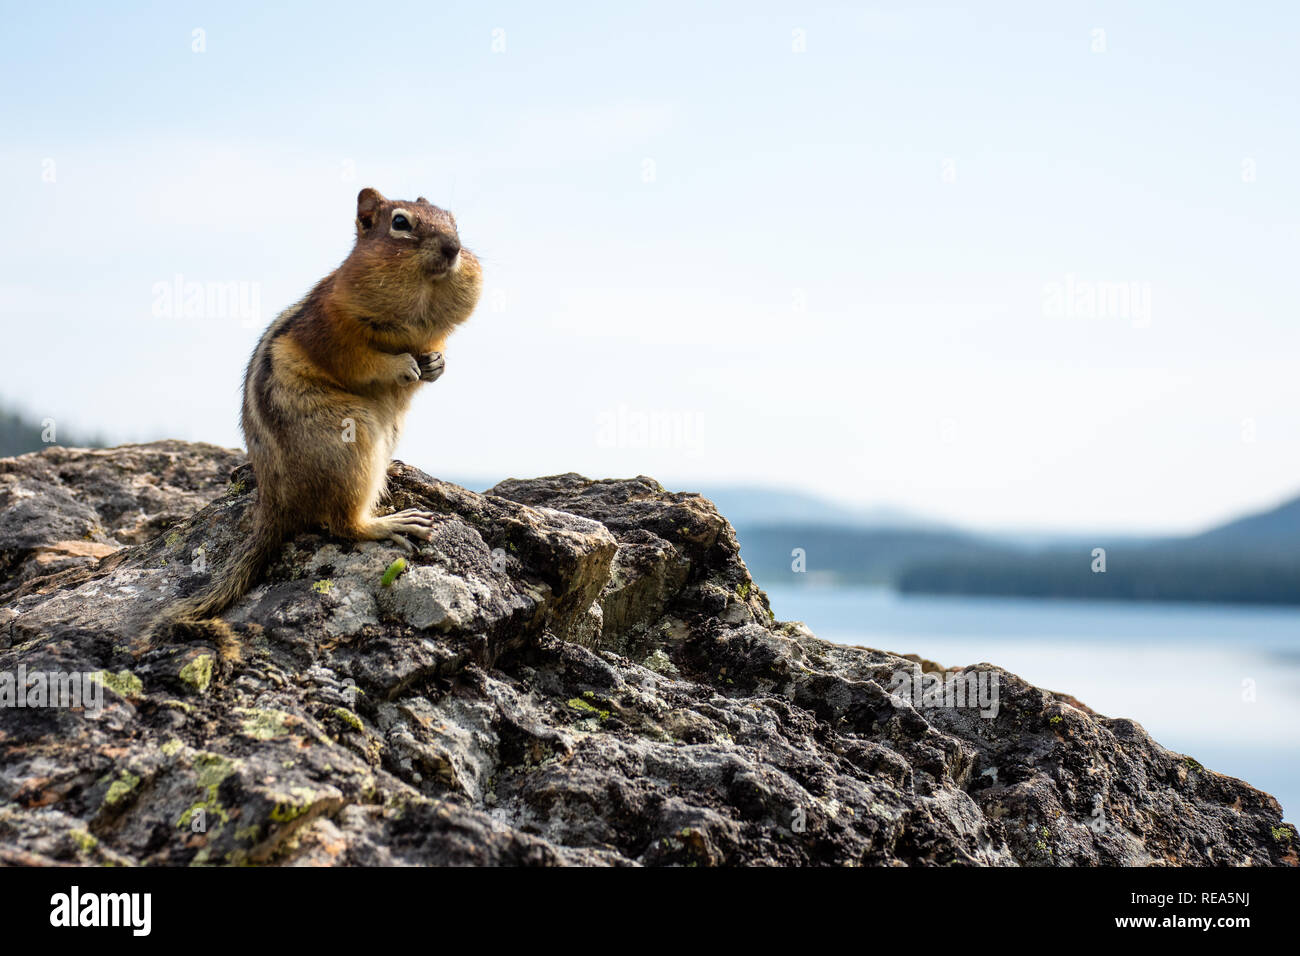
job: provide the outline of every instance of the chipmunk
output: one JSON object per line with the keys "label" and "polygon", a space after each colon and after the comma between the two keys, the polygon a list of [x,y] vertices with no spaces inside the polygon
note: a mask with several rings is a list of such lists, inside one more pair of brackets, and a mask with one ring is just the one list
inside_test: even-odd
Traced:
{"label": "chipmunk", "polygon": [[[420,196],[413,202],[388,200],[372,187],[357,195],[356,244],[347,259],[298,302],[279,315],[264,332],[246,368],[241,423],[258,488],[252,538],[204,591],[170,606],[160,621],[205,631],[204,622],[243,595],[286,540],[299,532],[322,526],[334,535],[357,540],[387,540],[413,551],[408,538],[431,539],[434,514],[414,509],[376,517],[375,510],[385,490],[388,470],[408,407],[420,383],[437,381],[446,367],[441,351],[450,333],[471,315],[481,292],[481,267],[475,255],[461,246],[454,216]],[[228,627],[216,627],[219,636],[229,637]]]}

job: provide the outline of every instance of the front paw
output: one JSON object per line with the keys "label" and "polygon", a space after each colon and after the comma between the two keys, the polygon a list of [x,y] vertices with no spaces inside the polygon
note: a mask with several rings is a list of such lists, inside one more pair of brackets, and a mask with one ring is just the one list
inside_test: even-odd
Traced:
{"label": "front paw", "polygon": [[419,379],[425,382],[434,382],[445,372],[445,360],[441,352],[422,353],[418,358],[418,364],[420,372]]}
{"label": "front paw", "polygon": [[414,356],[408,353],[400,357],[399,362],[398,383],[404,385],[411,385],[420,381],[423,376],[423,369],[420,361]]}

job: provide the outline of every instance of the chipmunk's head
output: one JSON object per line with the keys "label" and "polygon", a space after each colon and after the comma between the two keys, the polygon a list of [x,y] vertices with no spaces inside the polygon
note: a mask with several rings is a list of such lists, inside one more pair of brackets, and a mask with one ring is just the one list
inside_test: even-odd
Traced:
{"label": "chipmunk's head", "polygon": [[358,194],[356,221],[357,240],[354,250],[341,269],[350,295],[359,310],[413,318],[425,326],[448,329],[466,319],[477,302],[481,286],[481,272],[477,258],[461,245],[454,216],[421,197],[413,201],[388,199],[369,186]]}
{"label": "chipmunk's head", "polygon": [[368,187],[359,192],[356,221],[358,247],[364,244],[380,253],[413,260],[433,282],[442,280],[461,266],[462,250],[454,216],[419,196],[415,201],[389,200],[373,188]]}

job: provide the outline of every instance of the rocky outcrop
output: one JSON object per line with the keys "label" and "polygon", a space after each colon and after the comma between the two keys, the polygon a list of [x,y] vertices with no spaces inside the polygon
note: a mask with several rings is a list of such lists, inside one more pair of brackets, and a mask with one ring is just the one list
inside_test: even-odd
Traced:
{"label": "rocky outcrop", "polygon": [[434,538],[401,566],[397,547],[305,535],[288,544],[261,583],[226,615],[243,648],[238,660],[204,644],[150,644],[146,625],[167,601],[201,587],[246,535],[256,481],[237,451],[165,441],[98,451],[57,449],[0,462],[0,675],[20,675],[30,704],[37,675],[85,675],[100,705],[44,706],[9,705],[0,708],[0,862],[172,864],[1020,864],[1296,864],[1296,835],[1272,797],[1159,746],[1134,722],[1100,716],[1070,697],[1036,688],[988,664],[959,672],[995,700],[944,696],[936,664],[818,640],[800,624],[777,623],[742,562],[732,528],[703,497],[670,493],[649,478],[596,482],[574,475],[505,482],[481,496],[395,463],[389,482],[393,507],[423,506],[441,515]]}

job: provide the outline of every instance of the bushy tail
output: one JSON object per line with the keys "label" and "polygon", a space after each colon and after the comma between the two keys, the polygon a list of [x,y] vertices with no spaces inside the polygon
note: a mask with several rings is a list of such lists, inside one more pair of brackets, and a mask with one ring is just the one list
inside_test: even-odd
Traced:
{"label": "bushy tail", "polygon": [[213,616],[224,610],[246,592],[278,551],[284,539],[280,529],[259,521],[255,525],[252,539],[233,561],[217,573],[207,589],[170,605],[158,617],[152,630],[155,639],[190,640],[207,637],[214,639],[224,656],[237,657],[237,641],[229,625]]}

